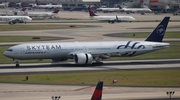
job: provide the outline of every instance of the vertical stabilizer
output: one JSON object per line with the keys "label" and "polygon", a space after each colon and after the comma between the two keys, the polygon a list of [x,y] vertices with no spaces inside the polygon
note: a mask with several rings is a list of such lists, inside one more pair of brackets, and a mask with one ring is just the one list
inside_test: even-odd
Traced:
{"label": "vertical stabilizer", "polygon": [[25,11],[26,9],[27,8],[22,8],[21,11]]}
{"label": "vertical stabilizer", "polygon": [[102,94],[103,86],[103,82],[99,81],[96,87],[92,96],[91,100],[102,100]]}
{"label": "vertical stabilizer", "polygon": [[60,11],[58,10],[53,11],[54,14],[56,14]]}
{"label": "vertical stabilizer", "polygon": [[89,7],[88,6],[89,15],[92,16],[99,16],[95,14],[93,10]]}
{"label": "vertical stabilizer", "polygon": [[170,17],[164,17],[164,18],[159,24],[151,33],[147,38],[145,41],[158,42],[162,42],[164,35],[166,31],[166,30]]}
{"label": "vertical stabilizer", "polygon": [[40,5],[40,4],[38,0],[35,0],[36,4],[36,5]]}

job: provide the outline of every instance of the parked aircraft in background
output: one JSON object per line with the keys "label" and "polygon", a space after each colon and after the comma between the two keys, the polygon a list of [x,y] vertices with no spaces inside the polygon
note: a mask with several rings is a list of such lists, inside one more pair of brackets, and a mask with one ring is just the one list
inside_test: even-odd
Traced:
{"label": "parked aircraft in background", "polygon": [[36,0],[36,5],[35,6],[36,8],[47,9],[57,9],[62,8],[62,5],[51,5],[53,4],[42,5]]}
{"label": "parked aircraft in background", "polygon": [[22,23],[27,23],[25,22],[33,19],[28,16],[0,16],[0,20],[9,22],[9,24]]}
{"label": "parked aircraft in background", "polygon": [[148,8],[124,8],[120,6],[119,5],[119,9],[123,10],[125,12],[133,12],[131,13],[138,12],[152,12],[152,10]]}
{"label": "parked aircraft in background", "polygon": [[90,18],[93,19],[103,21],[108,21],[110,23],[118,22],[127,21],[133,21],[136,19],[131,16],[116,16],[118,15],[114,16],[99,16],[95,14],[93,10],[89,7],[88,7]]}
{"label": "parked aircraft in background", "polygon": [[16,11],[18,10],[12,11],[1,11],[0,14],[2,16],[12,16],[20,14],[23,14],[21,13],[27,9],[25,8],[20,9],[22,10]]}
{"label": "parked aircraft in background", "polygon": [[111,12],[124,11],[118,8],[120,7],[114,8],[101,8],[97,6],[96,12],[97,11],[107,12]]}
{"label": "parked aircraft in background", "polygon": [[100,59],[107,59],[111,57],[128,57],[135,56],[143,54],[162,49],[169,47],[169,43],[161,43],[163,39],[166,30],[170,17],[165,17],[160,23],[151,33],[145,40],[146,41],[114,41],[94,42],[69,42],[41,43],[31,43],[21,44],[8,48],[3,54],[7,57],[14,59],[16,62],[16,67],[20,67],[18,60],[22,60],[39,59],[52,59],[52,62],[56,62],[65,61],[68,59],[74,59],[75,64],[90,65],[90,64],[101,65]]}
{"label": "parked aircraft in background", "polygon": [[0,3],[0,8],[4,8],[8,7],[8,3],[7,2],[5,3]]}
{"label": "parked aircraft in background", "polygon": [[60,10],[56,10],[52,12],[24,12],[23,16],[24,15],[32,17],[50,17],[56,15],[59,11]]}
{"label": "parked aircraft in background", "polygon": [[93,94],[91,100],[102,100],[102,96],[103,86],[103,82],[101,81],[100,80],[97,84]]}

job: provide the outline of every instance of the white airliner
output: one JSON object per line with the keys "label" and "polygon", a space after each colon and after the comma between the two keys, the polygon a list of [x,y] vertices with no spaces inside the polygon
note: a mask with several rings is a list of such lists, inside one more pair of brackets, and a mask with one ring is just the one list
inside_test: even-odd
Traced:
{"label": "white airliner", "polygon": [[115,8],[101,8],[97,7],[96,11],[111,12],[120,11],[122,11],[119,7]]}
{"label": "white airliner", "polygon": [[95,14],[93,10],[89,7],[88,7],[90,18],[93,19],[103,21],[108,21],[110,23],[114,23],[116,20],[116,22],[129,21],[133,21],[136,19],[131,16],[116,16],[118,15],[114,16],[99,16]]}
{"label": "white airliner", "polygon": [[120,9],[126,12],[134,12],[132,13],[137,12],[152,12],[152,10],[148,8],[122,8],[120,5],[119,8]]}
{"label": "white airliner", "polygon": [[0,6],[0,8],[4,8],[8,7],[8,3],[1,3]]}
{"label": "white airliner", "polygon": [[38,4],[40,3],[36,0],[36,5],[35,3],[34,7],[45,9],[53,9],[62,8],[62,5],[54,5],[50,4],[44,5]]}
{"label": "white airliner", "polygon": [[56,10],[52,12],[24,12],[24,16],[25,15],[32,17],[50,17],[56,15],[59,11],[60,10]]}
{"label": "white airliner", "polygon": [[68,59],[74,59],[75,64],[95,64],[99,65],[103,63],[99,61],[101,60],[99,59],[107,59],[111,57],[126,57],[135,56],[147,53],[169,47],[169,43],[162,43],[163,38],[169,21],[170,17],[165,17],[159,24],[150,34],[145,41],[113,41],[93,42],[69,42],[49,43],[33,43],[21,44],[8,48],[3,54],[7,57],[14,59],[16,62],[16,67],[20,66],[18,60],[42,59],[52,59],[53,62],[65,61]]}
{"label": "white airliner", "polygon": [[26,23],[26,21],[29,21],[33,19],[28,16],[0,16],[0,20],[9,22],[9,24],[22,23]]}

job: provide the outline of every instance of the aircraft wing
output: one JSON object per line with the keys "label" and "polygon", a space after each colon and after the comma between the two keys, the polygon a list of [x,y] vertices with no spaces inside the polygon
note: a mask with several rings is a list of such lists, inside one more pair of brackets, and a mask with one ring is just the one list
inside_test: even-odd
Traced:
{"label": "aircraft wing", "polygon": [[117,19],[111,19],[108,21],[115,21]]}
{"label": "aircraft wing", "polygon": [[11,22],[15,22],[15,23],[20,21],[20,19],[12,19],[8,21]]}

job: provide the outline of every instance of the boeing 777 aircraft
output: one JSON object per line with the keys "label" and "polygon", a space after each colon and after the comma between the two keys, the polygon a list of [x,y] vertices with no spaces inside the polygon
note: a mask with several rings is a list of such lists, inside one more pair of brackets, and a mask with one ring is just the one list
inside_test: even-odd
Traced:
{"label": "boeing 777 aircraft", "polygon": [[128,57],[135,56],[143,54],[162,49],[169,47],[169,43],[162,43],[163,38],[169,21],[170,17],[165,17],[159,24],[150,34],[145,41],[113,41],[93,42],[69,42],[49,43],[33,43],[21,44],[8,48],[3,54],[7,57],[14,59],[16,62],[16,67],[20,66],[18,60],[39,59],[52,59],[53,62],[65,61],[68,59],[74,59],[75,64],[86,64],[84,65],[91,64],[95,64],[99,65],[103,63],[99,61],[101,60],[99,59],[107,59],[111,57]]}
{"label": "boeing 777 aircraft", "polygon": [[33,19],[28,16],[0,16],[0,20],[9,22],[9,24],[22,23],[26,23],[26,21],[31,20]]}
{"label": "boeing 777 aircraft", "polygon": [[90,18],[97,20],[104,21],[108,21],[110,23],[114,23],[115,21],[119,22],[126,21],[133,21],[136,19],[131,16],[99,16],[95,14],[93,10],[89,7],[88,7]]}

